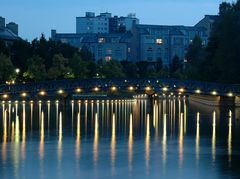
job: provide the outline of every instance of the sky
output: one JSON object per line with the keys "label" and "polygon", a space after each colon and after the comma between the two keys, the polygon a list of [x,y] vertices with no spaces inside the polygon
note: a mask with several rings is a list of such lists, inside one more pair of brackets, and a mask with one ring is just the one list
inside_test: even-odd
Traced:
{"label": "sky", "polygon": [[[101,12],[110,12],[114,15],[125,16],[129,13],[135,13],[140,20],[140,23],[145,24],[170,25],[195,25],[206,14],[217,14],[219,5],[223,0],[1,0],[0,9],[0,16],[5,17],[6,19],[6,23],[13,21],[19,24],[19,36],[24,39],[31,40],[35,38],[40,37],[41,33],[44,33],[46,37],[50,37],[51,29],[55,29],[59,32],[68,33],[75,33],[76,30],[75,25],[75,20],[77,16],[84,16],[86,11],[95,12],[98,14]],[[225,0],[228,2],[233,2],[233,0]]]}

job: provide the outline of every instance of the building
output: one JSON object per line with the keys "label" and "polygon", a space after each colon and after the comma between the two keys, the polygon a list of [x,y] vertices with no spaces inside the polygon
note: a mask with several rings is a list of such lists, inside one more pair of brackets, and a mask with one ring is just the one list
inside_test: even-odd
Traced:
{"label": "building", "polygon": [[77,34],[88,33],[109,33],[109,18],[111,18],[111,14],[109,13],[102,13],[98,16],[95,16],[95,13],[91,12],[86,12],[86,13],[85,17],[77,17],[76,20],[76,32]]}
{"label": "building", "polygon": [[96,16],[94,12],[86,12],[85,16],[83,17],[76,17],[76,33],[80,34],[85,33],[115,33],[119,32],[119,28],[122,27],[124,27],[125,31],[131,31],[133,24],[139,24],[139,19],[137,19],[135,14],[132,13],[130,14],[126,17],[120,17],[116,16],[112,17],[112,14],[107,12],[105,13],[100,13],[100,15]]}
{"label": "building", "polygon": [[[139,20],[137,19],[135,14],[130,14],[126,17],[122,17],[114,16],[113,18],[111,13],[102,13],[98,16],[91,12],[87,12],[85,17],[77,17],[77,33],[67,34],[61,33],[57,33],[56,30],[52,30],[52,39],[58,41],[70,44],[81,49],[84,46],[88,47],[94,55],[96,60],[100,60],[103,59],[108,61],[112,59],[121,60],[128,60],[134,62],[144,61],[153,62],[162,61],[164,65],[169,65],[176,54],[182,62],[184,62],[186,52],[190,43],[191,43],[195,36],[199,36],[202,40],[204,46],[207,44],[212,25],[217,16],[207,16],[194,26],[181,26],[151,25],[139,24]],[[125,30],[121,29],[123,26]]]}
{"label": "building", "polygon": [[208,37],[206,33],[206,29],[203,27],[173,26],[155,25],[144,25],[136,25],[133,29],[132,51],[132,55],[135,56],[135,61],[141,61],[156,62],[161,59],[164,65],[168,65],[176,54],[183,62],[186,52],[187,48],[197,34],[202,40],[204,45],[205,43],[206,45]]}
{"label": "building", "polygon": [[94,55],[95,60],[104,60],[109,61],[113,59],[118,61],[125,60],[132,60],[130,59],[129,48],[130,41],[132,34],[130,33],[120,33],[116,34],[102,33],[96,33],[92,34],[86,33],[79,34],[81,33],[73,34],[69,33],[67,34],[61,33],[57,33],[56,30],[52,30],[52,39],[56,41],[60,41],[63,43],[67,43],[71,45],[80,49],[84,47],[84,46],[88,48]]}
{"label": "building", "polygon": [[15,22],[11,22],[7,24],[6,27],[7,29],[11,30],[14,34],[18,35],[18,24],[14,23]]}
{"label": "building", "polygon": [[210,34],[212,30],[214,22],[217,20],[218,16],[216,15],[205,15],[205,17],[194,26],[197,27],[204,27],[206,30],[207,35],[210,36]]}
{"label": "building", "polygon": [[16,23],[12,22],[11,22],[6,25],[5,24],[5,18],[1,17],[0,18],[0,40],[2,40],[6,42],[7,43],[11,43],[16,40],[19,39],[18,34],[18,25]]}
{"label": "building", "polygon": [[118,18],[118,26],[120,27],[122,26],[126,28],[126,31],[131,31],[133,27],[133,25],[138,24],[140,23],[138,22],[140,22],[138,18],[136,18],[136,14],[132,13],[131,13],[126,17],[122,17],[122,16]]}

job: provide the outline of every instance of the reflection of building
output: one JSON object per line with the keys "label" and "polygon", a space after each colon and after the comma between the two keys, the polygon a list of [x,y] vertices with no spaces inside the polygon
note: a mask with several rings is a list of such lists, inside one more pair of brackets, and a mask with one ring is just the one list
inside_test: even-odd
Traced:
{"label": "reflection of building", "polygon": [[16,23],[12,22],[9,23],[5,25],[5,18],[1,17],[0,18],[0,40],[2,40],[9,43],[10,42],[11,42],[18,39],[19,38],[18,35],[18,25]]}
{"label": "reflection of building", "polygon": [[109,60],[113,59],[120,60],[127,60],[135,62],[142,61],[156,62],[161,59],[164,65],[169,65],[173,57],[176,55],[183,61],[187,48],[197,34],[202,40],[204,45],[206,44],[211,30],[212,24],[217,16],[207,16],[194,26],[176,26],[154,25],[147,25],[139,24],[139,21],[134,14],[130,14],[126,17],[122,17],[114,16],[113,18],[111,13],[102,13],[98,16],[91,12],[87,12],[85,17],[77,17],[76,28],[78,33],[74,34],[68,34],[56,33],[56,30],[52,30],[52,40],[61,41],[72,45],[79,48],[87,45],[94,55],[96,60],[102,59]]}

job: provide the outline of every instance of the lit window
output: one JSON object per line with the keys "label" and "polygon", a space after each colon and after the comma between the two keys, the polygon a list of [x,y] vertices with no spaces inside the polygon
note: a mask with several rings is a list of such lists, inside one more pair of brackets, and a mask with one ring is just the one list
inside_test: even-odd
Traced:
{"label": "lit window", "polygon": [[156,44],[162,44],[163,42],[163,40],[161,39],[156,39]]}
{"label": "lit window", "polygon": [[110,56],[106,56],[105,59],[107,62],[112,60],[112,57]]}
{"label": "lit window", "polygon": [[105,43],[105,38],[99,38],[98,41],[98,43]]}

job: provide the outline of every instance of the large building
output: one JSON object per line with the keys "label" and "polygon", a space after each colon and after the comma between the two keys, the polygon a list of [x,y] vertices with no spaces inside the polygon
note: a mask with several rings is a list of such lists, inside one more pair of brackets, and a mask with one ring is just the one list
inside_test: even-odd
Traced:
{"label": "large building", "polygon": [[83,17],[76,17],[76,32],[77,34],[88,33],[115,33],[122,30],[120,29],[123,28],[127,31],[131,31],[133,24],[139,24],[139,19],[137,19],[135,14],[131,13],[126,17],[120,17],[116,16],[112,17],[112,14],[107,12],[105,13],[100,13],[100,15],[96,16],[94,12],[86,12],[85,16]]}
{"label": "large building", "polygon": [[2,40],[6,42],[7,43],[11,43],[15,40],[19,39],[18,34],[18,25],[16,23],[12,22],[11,22],[7,24],[5,24],[5,18],[1,17],[0,18],[0,40]]}
{"label": "large building", "polygon": [[202,38],[203,44],[206,44],[208,38],[206,33],[206,29],[203,27],[173,26],[154,25],[137,25],[133,28],[132,53],[133,57],[134,55],[136,61],[142,61],[155,62],[161,59],[164,65],[168,65],[171,61],[176,54],[183,62],[188,46],[196,35]]}
{"label": "large building", "polygon": [[214,22],[217,20],[218,16],[216,15],[205,15],[205,17],[194,26],[197,27],[204,27],[206,30],[207,35],[210,36],[210,34],[212,30]]}
{"label": "large building", "polygon": [[115,33],[117,34],[110,33],[112,34],[106,33],[82,33],[74,34],[76,33],[70,34],[58,33],[57,34],[55,30],[52,30],[52,39],[56,41],[60,41],[64,43],[67,43],[71,45],[80,49],[84,47],[84,46],[88,48],[94,55],[95,60],[104,60],[108,61],[113,59],[121,61],[122,60],[130,60],[129,46],[132,35],[131,33]]}
{"label": "large building", "polygon": [[96,60],[109,60],[113,59],[118,60],[126,60],[134,62],[145,61],[152,62],[156,62],[161,59],[164,65],[169,65],[176,54],[183,62],[188,47],[196,35],[202,39],[204,45],[207,44],[213,21],[218,16],[207,16],[194,26],[181,26],[149,25],[139,24],[139,20],[137,19],[135,14],[130,14],[126,17],[122,17],[114,16],[113,18],[111,13],[102,13],[98,16],[91,12],[87,12],[85,17],[77,17],[76,28],[78,32],[69,34],[61,33],[57,33],[56,30],[52,30],[52,39],[58,41],[70,44],[81,49],[84,46],[88,47],[94,55]]}

